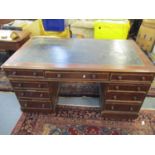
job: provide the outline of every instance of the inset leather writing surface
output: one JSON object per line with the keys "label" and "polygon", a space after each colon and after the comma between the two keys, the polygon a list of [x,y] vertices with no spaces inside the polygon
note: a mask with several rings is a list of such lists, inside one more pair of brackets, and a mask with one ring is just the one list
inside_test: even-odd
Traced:
{"label": "inset leather writing surface", "polygon": [[40,64],[53,64],[57,66],[65,66],[78,64],[83,65],[98,65],[102,67],[103,65],[103,67],[107,65],[122,66],[144,66],[144,64],[140,57],[136,52],[136,48],[130,40],[105,40],[83,39],[60,39],[41,37],[35,37],[28,41],[28,42],[24,47],[18,50],[5,64],[8,65],[13,65],[19,66],[23,64],[30,63],[35,65],[33,66],[36,66]]}

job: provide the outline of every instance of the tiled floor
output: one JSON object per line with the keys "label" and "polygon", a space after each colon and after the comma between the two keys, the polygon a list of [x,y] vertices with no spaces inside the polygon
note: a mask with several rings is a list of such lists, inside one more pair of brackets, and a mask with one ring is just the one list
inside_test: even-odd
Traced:
{"label": "tiled floor", "polygon": [[[12,130],[16,124],[18,119],[20,118],[21,114],[21,113],[20,109],[19,104],[16,97],[14,93],[8,92],[0,92],[0,134],[10,134]],[[147,97],[149,98],[146,98],[142,108],[149,109],[155,109],[155,98]]]}

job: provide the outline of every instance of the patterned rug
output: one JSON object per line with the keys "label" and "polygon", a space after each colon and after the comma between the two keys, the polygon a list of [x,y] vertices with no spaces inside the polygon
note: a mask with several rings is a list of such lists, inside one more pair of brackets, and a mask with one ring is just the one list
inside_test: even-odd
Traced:
{"label": "patterned rug", "polygon": [[63,110],[59,109],[56,113],[51,114],[31,113],[23,113],[17,124],[14,129],[13,128],[12,134],[17,135],[154,135],[155,133],[155,111],[153,110],[142,110],[140,113],[138,118],[134,120],[130,120],[126,121],[127,120],[118,121],[106,120],[102,117],[101,116],[99,112],[95,111],[90,111],[84,110],[80,111],[76,110]]}

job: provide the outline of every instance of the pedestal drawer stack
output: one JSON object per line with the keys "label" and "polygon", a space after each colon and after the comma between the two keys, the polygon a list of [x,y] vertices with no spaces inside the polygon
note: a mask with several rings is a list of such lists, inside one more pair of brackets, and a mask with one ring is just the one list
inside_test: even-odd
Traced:
{"label": "pedestal drawer stack", "polygon": [[44,79],[44,71],[38,70],[7,70],[6,72],[10,80],[15,92],[18,99],[21,105],[21,109],[24,111],[52,111],[54,108],[54,103],[58,86],[59,85],[55,82],[56,83],[49,82]]}
{"label": "pedestal drawer stack", "polygon": [[106,85],[106,87],[104,94],[104,102],[102,110],[103,117],[104,116],[109,118],[110,117],[119,117],[117,118],[124,116],[124,118],[133,118],[137,117],[139,111],[151,84],[151,83],[153,79],[153,74],[143,74],[125,73],[111,73],[110,79],[110,83]]}

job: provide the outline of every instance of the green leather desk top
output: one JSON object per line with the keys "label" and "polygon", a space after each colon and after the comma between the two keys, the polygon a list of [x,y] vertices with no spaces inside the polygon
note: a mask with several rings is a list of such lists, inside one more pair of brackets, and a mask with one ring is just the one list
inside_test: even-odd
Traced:
{"label": "green leather desk top", "polygon": [[44,37],[33,37],[9,59],[5,63],[2,67],[11,68],[24,68],[26,69],[32,67],[32,68],[47,69],[61,69],[69,69],[73,68],[80,69],[92,68],[97,70],[100,69],[105,68],[109,66],[116,68],[118,65],[118,68],[123,68],[126,66],[131,66],[144,67],[145,65],[144,61],[142,60],[140,55],[137,49],[140,50],[139,47],[131,40],[105,40],[83,39],[60,39]]}

